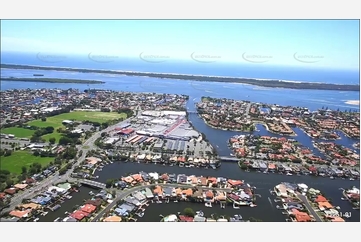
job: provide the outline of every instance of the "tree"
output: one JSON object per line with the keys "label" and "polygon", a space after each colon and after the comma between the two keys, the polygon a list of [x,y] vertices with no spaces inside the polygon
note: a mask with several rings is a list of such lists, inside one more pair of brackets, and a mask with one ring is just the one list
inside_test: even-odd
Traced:
{"label": "tree", "polygon": [[112,187],[114,181],[112,180],[114,179],[107,179],[106,182],[106,187],[108,188]]}
{"label": "tree", "polygon": [[46,122],[47,118],[46,120],[46,117],[42,117],[41,120],[41,121]]}
{"label": "tree", "polygon": [[26,174],[27,172],[27,167],[26,166],[22,166],[21,170],[22,168],[22,174]]}
{"label": "tree", "polygon": [[10,186],[14,185],[14,181],[10,179],[7,179],[6,182],[7,187],[12,187]]}
{"label": "tree", "polygon": [[49,142],[50,144],[54,144],[56,142],[56,138],[52,137],[50,139],[49,137]]}
{"label": "tree", "polygon": [[183,212],[184,215],[190,217],[194,217],[195,215],[195,213],[193,209],[191,208],[185,208]]}

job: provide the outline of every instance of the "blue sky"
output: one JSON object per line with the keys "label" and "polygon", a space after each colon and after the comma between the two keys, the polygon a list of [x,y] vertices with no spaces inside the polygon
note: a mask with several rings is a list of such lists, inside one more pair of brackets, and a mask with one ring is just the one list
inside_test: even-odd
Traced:
{"label": "blue sky", "polygon": [[281,66],[306,66],[342,69],[359,69],[359,20],[327,20],[321,21],[317,20],[246,20],[237,20],[185,21],[177,20],[171,21],[161,20],[157,21],[105,20],[80,21],[66,20],[62,21],[58,20],[51,21],[45,20],[36,21],[24,20],[19,21],[1,20],[1,51],[6,52],[17,51],[17,52],[77,55],[96,55],[126,57],[139,57],[139,55],[150,55],[154,58],[167,58],[187,60],[191,60],[191,56],[200,60],[211,61],[216,58],[226,63],[230,62],[239,63],[255,62]]}

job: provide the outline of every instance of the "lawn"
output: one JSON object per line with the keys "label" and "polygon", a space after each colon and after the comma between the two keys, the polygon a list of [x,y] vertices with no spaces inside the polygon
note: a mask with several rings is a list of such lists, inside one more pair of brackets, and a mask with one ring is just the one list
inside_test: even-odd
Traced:
{"label": "lawn", "polygon": [[27,151],[14,151],[11,156],[3,157],[0,158],[1,160],[1,170],[7,170],[12,173],[15,173],[20,174],[22,170],[21,168],[24,166],[28,167],[32,164],[36,162],[42,165],[43,166],[47,165],[52,161],[55,159],[52,157],[45,157],[35,156],[30,153]]}
{"label": "lawn", "polygon": [[23,138],[30,138],[33,134],[36,131],[32,130],[23,128],[15,127],[11,127],[9,128],[5,128],[1,130],[1,133],[8,134],[12,134],[16,136],[14,137]]}
{"label": "lawn", "polygon": [[102,123],[111,120],[119,118],[125,118],[127,117],[125,113],[119,114],[115,112],[94,112],[78,111],[74,111],[76,112],[66,113],[62,114],[51,117],[47,117],[46,121],[36,120],[29,122],[28,125],[33,126],[42,127],[46,127],[50,126],[54,127],[54,133],[42,136],[48,141],[51,137],[56,138],[56,142],[58,142],[62,134],[57,133],[56,130],[61,127],[64,127],[62,123],[63,120],[69,120],[82,121],[89,120],[89,121]]}

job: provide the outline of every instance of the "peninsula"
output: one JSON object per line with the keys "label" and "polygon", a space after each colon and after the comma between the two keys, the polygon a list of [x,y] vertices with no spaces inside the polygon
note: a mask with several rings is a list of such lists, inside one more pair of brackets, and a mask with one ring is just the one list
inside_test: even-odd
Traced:
{"label": "peninsula", "polygon": [[0,77],[1,81],[8,81],[27,82],[38,82],[57,83],[68,83],[87,84],[103,84],[106,82],[101,81],[89,80],[71,79],[52,78],[26,78],[8,77]]}
{"label": "peninsula", "polygon": [[80,68],[54,67],[34,66],[26,65],[4,64],[0,64],[1,68],[14,69],[44,70],[66,71],[73,72],[90,73],[113,74],[131,76],[148,77],[170,79],[182,80],[215,82],[234,83],[239,83],[259,86],[273,88],[305,89],[324,90],[352,91],[360,91],[360,85],[339,84],[308,82],[296,82],[277,80],[268,80],[251,78],[231,77],[197,75],[183,74],[161,73],[139,72],[127,71],[105,70],[88,69]]}

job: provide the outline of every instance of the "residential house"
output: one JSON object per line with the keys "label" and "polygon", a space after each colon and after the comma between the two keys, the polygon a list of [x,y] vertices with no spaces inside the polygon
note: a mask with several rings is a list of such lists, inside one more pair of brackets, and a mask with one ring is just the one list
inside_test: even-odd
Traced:
{"label": "residential house", "polygon": [[137,206],[137,207],[142,205],[142,203],[137,199],[133,197],[127,197],[124,201],[129,204]]}
{"label": "residential house", "polygon": [[115,213],[122,217],[127,216],[136,209],[136,206],[129,204],[125,203],[119,206],[115,209]]}
{"label": "residential house", "polygon": [[141,203],[145,203],[147,199],[147,197],[142,193],[138,191],[138,192],[132,194],[132,196],[136,199]]}

